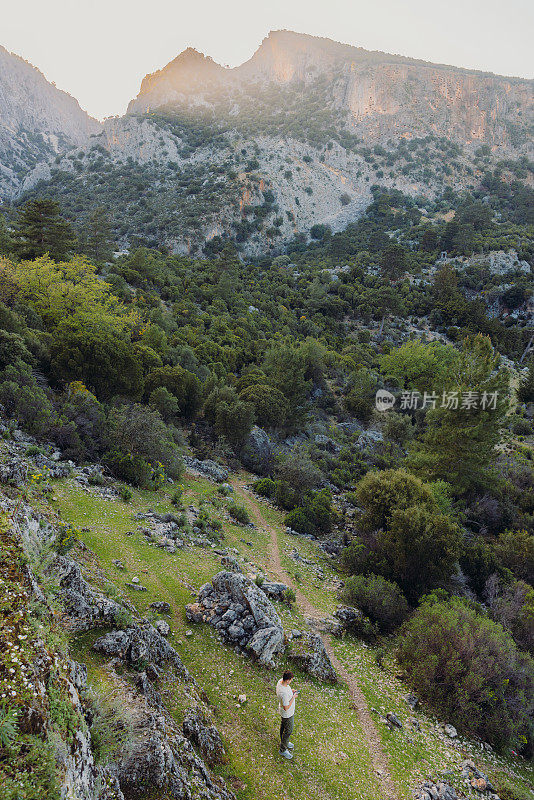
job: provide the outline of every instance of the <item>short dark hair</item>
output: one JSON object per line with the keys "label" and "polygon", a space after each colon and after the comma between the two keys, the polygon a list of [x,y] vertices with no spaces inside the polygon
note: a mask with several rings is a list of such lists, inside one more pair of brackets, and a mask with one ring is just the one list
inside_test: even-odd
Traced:
{"label": "short dark hair", "polygon": [[285,671],[283,674],[283,681],[287,681],[292,679],[294,676],[292,672],[290,671]]}

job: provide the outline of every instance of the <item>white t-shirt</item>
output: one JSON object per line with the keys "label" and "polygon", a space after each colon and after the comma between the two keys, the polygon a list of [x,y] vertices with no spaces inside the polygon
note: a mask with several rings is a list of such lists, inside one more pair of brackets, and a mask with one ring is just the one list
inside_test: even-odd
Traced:
{"label": "white t-shirt", "polygon": [[293,716],[295,712],[295,701],[292,702],[290,708],[285,710],[282,705],[288,706],[293,697],[293,691],[289,685],[284,685],[281,678],[276,685],[276,694],[279,700],[279,712],[282,718],[289,718]]}

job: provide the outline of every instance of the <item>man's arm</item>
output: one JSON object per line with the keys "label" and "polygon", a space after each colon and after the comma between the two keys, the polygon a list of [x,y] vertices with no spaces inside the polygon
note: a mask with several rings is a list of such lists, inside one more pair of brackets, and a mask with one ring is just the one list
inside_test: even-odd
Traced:
{"label": "man's arm", "polygon": [[285,711],[289,710],[291,706],[294,702],[295,698],[298,693],[298,692],[293,691],[293,694],[291,699],[288,705],[284,705],[282,702],[282,706]]}

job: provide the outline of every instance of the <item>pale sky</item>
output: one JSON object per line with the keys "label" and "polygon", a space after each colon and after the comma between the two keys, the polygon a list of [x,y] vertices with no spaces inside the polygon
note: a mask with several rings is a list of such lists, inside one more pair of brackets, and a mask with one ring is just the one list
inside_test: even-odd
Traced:
{"label": "pale sky", "polygon": [[534,30],[534,2],[530,0],[260,0],[83,0],[0,0],[0,44],[36,65],[48,79],[77,98],[84,109],[97,118],[124,113],[129,100],[137,95],[142,77],[162,67],[190,45],[221,63],[234,66],[249,58],[269,31],[282,28],[326,37],[365,48],[508,75],[534,78],[534,63],[532,41]]}

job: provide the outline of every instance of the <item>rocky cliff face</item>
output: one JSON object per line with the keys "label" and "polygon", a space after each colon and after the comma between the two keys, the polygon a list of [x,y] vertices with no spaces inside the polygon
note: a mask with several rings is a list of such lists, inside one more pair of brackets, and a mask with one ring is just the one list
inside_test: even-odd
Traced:
{"label": "rocky cliff face", "polygon": [[377,141],[392,136],[415,137],[431,133],[464,143],[486,143],[499,148],[515,148],[527,142],[534,107],[533,82],[498,76],[369,51],[320,38],[286,31],[274,31],[269,34],[249,61],[234,69],[225,69],[195,51],[187,50],[163,69],[143,79],[139,96],[130,104],[129,111],[141,113],[166,105],[181,103],[192,97],[204,107],[216,106],[223,96],[230,94],[237,106],[261,86],[271,83],[278,87],[287,87],[299,82],[301,92],[314,94],[319,84],[326,90],[326,99],[329,105],[345,114],[344,125],[348,130]]}
{"label": "rocky cliff face", "polygon": [[232,70],[189,48],[162,69],[146,77],[124,117],[106,121],[100,134],[63,158],[32,170],[24,180],[22,191],[55,194],[67,213],[78,221],[97,204],[106,205],[115,218],[116,237],[127,249],[134,238],[150,247],[164,245],[173,251],[194,254],[217,237],[233,239],[247,255],[282,251],[283,244],[299,234],[307,235],[312,225],[323,222],[338,231],[357,219],[371,200],[371,187],[376,184],[414,196],[433,197],[449,187],[455,191],[476,189],[483,174],[500,160],[532,156],[533,83],[374,52],[288,31],[271,32],[250,60]]}
{"label": "rocky cliff face", "polygon": [[100,131],[100,123],[88,116],[80,107],[76,100],[50,83],[39,70],[21,58],[0,47],[0,199],[7,198],[17,191],[28,171],[40,163],[48,161],[59,153],[86,142],[90,134]]}

